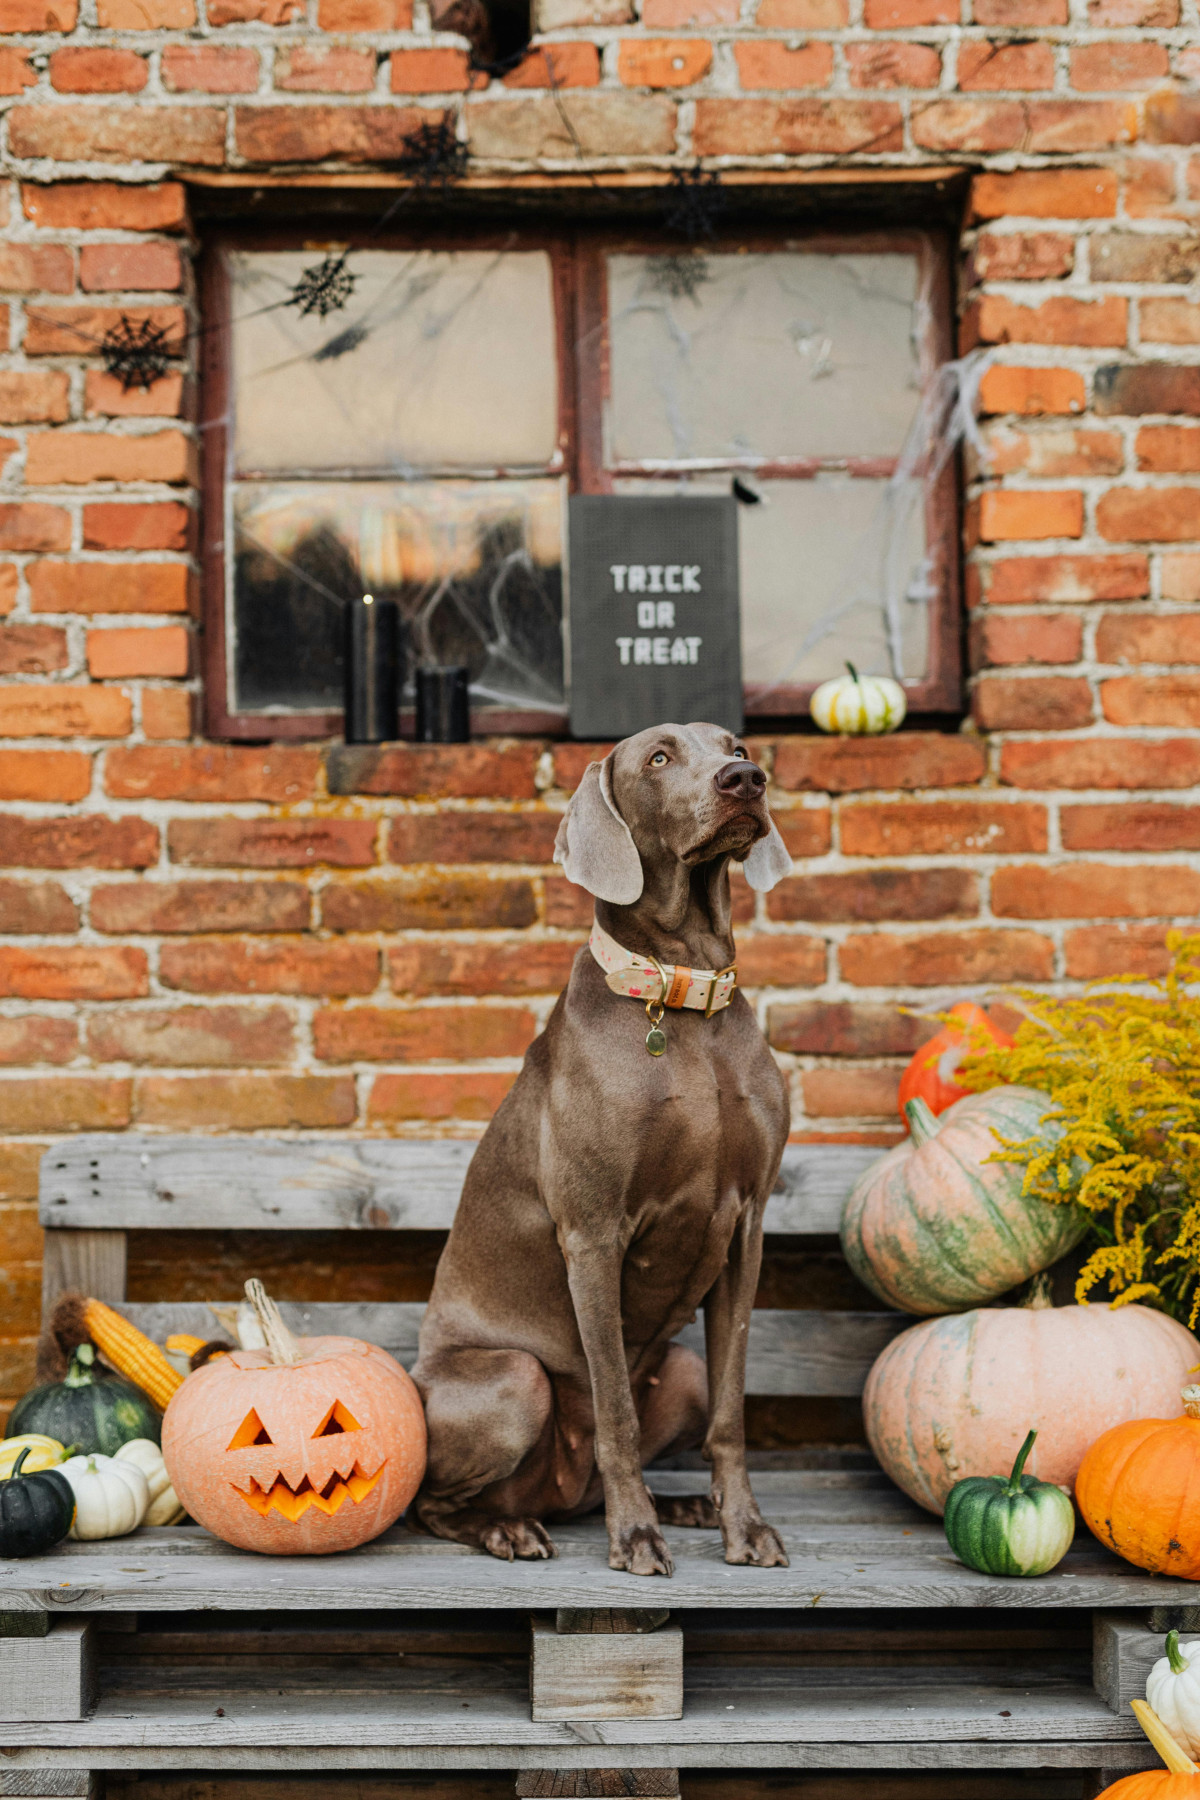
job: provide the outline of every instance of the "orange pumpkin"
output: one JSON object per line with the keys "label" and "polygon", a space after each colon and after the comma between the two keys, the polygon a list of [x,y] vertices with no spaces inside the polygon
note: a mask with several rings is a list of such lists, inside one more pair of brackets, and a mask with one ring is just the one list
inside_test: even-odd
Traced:
{"label": "orange pumpkin", "polygon": [[192,1517],[218,1537],[241,1548],[277,1554],[319,1554],[345,1550],[372,1539],[396,1521],[417,1490],[425,1467],[426,1429],[419,1394],[409,1377],[387,1352],[369,1343],[345,1337],[294,1339],[256,1281],[246,1287],[259,1315],[267,1345],[266,1350],[238,1350],[214,1359],[189,1376],[173,1396],[163,1421],[162,1446],[167,1470],[181,1504]]}
{"label": "orange pumpkin", "polygon": [[863,1394],[864,1423],[871,1449],[890,1478],[920,1504],[939,1514],[955,1481],[1010,1466],[1030,1425],[1039,1432],[1028,1470],[1040,1479],[1069,1488],[1088,1449],[1102,1433],[1141,1412],[1148,1403],[1168,1412],[1189,1369],[1200,1361],[1200,1347],[1190,1332],[1169,1316],[1136,1304],[1113,1309],[1103,1304],[1057,1308],[1035,1303],[1027,1306],[981,1309],[922,1322],[897,1336],[874,1363]]}
{"label": "orange pumpkin", "polygon": [[1200,1387],[1188,1386],[1182,1389],[1183,1416],[1172,1418],[1139,1418],[1108,1430],[1093,1443],[1082,1461],[1074,1491],[1080,1512],[1095,1536],[1124,1559],[1153,1573],[1200,1581]]}
{"label": "orange pumpkin", "polygon": [[913,1098],[923,1099],[936,1117],[971,1091],[960,1086],[955,1078],[962,1061],[984,1036],[997,1046],[1010,1047],[1013,1041],[1010,1035],[997,1026],[983,1009],[973,1002],[961,1002],[950,1008],[950,1015],[958,1024],[947,1024],[915,1052],[901,1079],[898,1098],[899,1112],[904,1119],[906,1103]]}

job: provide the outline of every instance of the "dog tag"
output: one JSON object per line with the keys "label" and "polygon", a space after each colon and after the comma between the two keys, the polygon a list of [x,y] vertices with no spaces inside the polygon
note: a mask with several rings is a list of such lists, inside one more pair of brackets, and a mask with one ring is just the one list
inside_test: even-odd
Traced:
{"label": "dog tag", "polygon": [[648,1052],[653,1056],[661,1056],[667,1048],[667,1038],[665,1033],[658,1024],[654,1024],[648,1032],[645,1041]]}

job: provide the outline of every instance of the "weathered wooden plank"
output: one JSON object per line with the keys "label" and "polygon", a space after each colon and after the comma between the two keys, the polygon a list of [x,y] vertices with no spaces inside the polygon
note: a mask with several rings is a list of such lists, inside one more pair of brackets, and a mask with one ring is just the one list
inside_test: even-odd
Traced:
{"label": "weathered wooden plank", "polygon": [[[1146,1613],[1097,1613],[1093,1617],[1093,1682],[1096,1690],[1114,1712],[1125,1714],[1133,1698],[1145,1698],[1146,1679],[1152,1667],[1165,1653],[1165,1633],[1149,1629]],[[1184,1636],[1183,1643],[1194,1643],[1196,1638]]]}
{"label": "weathered wooden plank", "polygon": [[42,1297],[43,1315],[47,1315],[62,1292],[74,1289],[108,1302],[122,1301],[126,1291],[126,1237],[122,1230],[70,1228],[48,1234],[44,1240]]}
{"label": "weathered wooden plank", "polygon": [[680,1789],[678,1769],[593,1769],[580,1771],[528,1770],[520,1771],[515,1784],[516,1800],[678,1800]]}
{"label": "weathered wooden plank", "polygon": [[[758,1309],[753,1315],[748,1349],[747,1392],[757,1395],[855,1396],[861,1392],[873,1361],[890,1340],[913,1321],[901,1314]],[[341,1302],[333,1303],[284,1303],[281,1309],[290,1328],[303,1335],[349,1335],[377,1343],[408,1368],[416,1359],[419,1327],[425,1308],[420,1303]],[[206,1337],[223,1335],[221,1325],[207,1306],[197,1302],[163,1303],[124,1302],[118,1310],[160,1343],[170,1332],[191,1332]],[[704,1327],[699,1319],[678,1334],[678,1341],[704,1353]]]}
{"label": "weathered wooden plank", "polygon": [[558,1632],[550,1622],[534,1619],[533,1628],[530,1681],[532,1719],[537,1721],[639,1719],[678,1720],[683,1716],[683,1636],[679,1626],[668,1623],[651,1632]]}
{"label": "weathered wooden plank", "polygon": [[669,1620],[669,1611],[664,1608],[611,1608],[589,1609],[559,1608],[556,1613],[554,1627],[559,1634],[636,1634],[656,1631]]}
{"label": "weathered wooden plank", "polygon": [[[103,1229],[374,1229],[449,1228],[475,1142],[450,1140],[292,1140],[245,1137],[96,1136],[82,1136],[48,1150],[41,1164],[41,1220],[48,1228]],[[857,1177],[882,1152],[865,1146],[790,1145],[765,1219],[767,1231],[793,1234],[836,1233],[844,1200]]]}
{"label": "weathered wooden plank", "polygon": [[0,1723],[6,1728],[13,1723],[81,1720],[92,1701],[95,1683],[94,1625],[84,1619],[59,1619],[44,1637],[0,1637]]}
{"label": "weathered wooden plank", "polygon": [[4,1611],[0,1610],[0,1637],[43,1638],[49,1633],[51,1621],[48,1613],[31,1613]]}
{"label": "weathered wooden plank", "polygon": [[90,1790],[90,1775],[88,1770],[61,1767],[41,1769],[36,1768],[0,1770],[0,1800],[86,1800]]}

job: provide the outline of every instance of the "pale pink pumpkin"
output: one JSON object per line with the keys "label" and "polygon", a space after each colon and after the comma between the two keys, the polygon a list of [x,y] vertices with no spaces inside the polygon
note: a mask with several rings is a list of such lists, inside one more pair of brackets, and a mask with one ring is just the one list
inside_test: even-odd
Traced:
{"label": "pale pink pumpkin", "polygon": [[870,1373],[863,1396],[864,1421],[871,1449],[889,1477],[923,1507],[941,1514],[949,1490],[960,1478],[1006,1473],[1030,1428],[1039,1433],[1026,1470],[1040,1479],[1070,1489],[1087,1449],[1103,1432],[1128,1420],[1147,1417],[1173,1418],[1182,1414],[1180,1391],[1200,1357],[1200,1345],[1190,1331],[1164,1314],[1135,1304],[1114,1309],[1105,1304],[1059,1307],[1037,1305],[982,1309],[925,1321],[900,1334],[880,1355]]}

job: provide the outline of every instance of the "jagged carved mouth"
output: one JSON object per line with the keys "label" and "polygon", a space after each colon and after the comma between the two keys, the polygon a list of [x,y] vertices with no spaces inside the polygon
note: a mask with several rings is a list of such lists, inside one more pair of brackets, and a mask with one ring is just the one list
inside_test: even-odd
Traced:
{"label": "jagged carved mouth", "polygon": [[291,1522],[297,1521],[312,1506],[331,1516],[348,1500],[356,1504],[361,1503],[377,1484],[382,1476],[384,1464],[371,1476],[364,1475],[360,1464],[355,1464],[353,1471],[345,1478],[335,1472],[321,1490],[314,1488],[306,1474],[294,1490],[278,1474],[268,1490],[252,1478],[248,1491],[236,1489],[249,1506],[265,1518],[273,1507]]}

